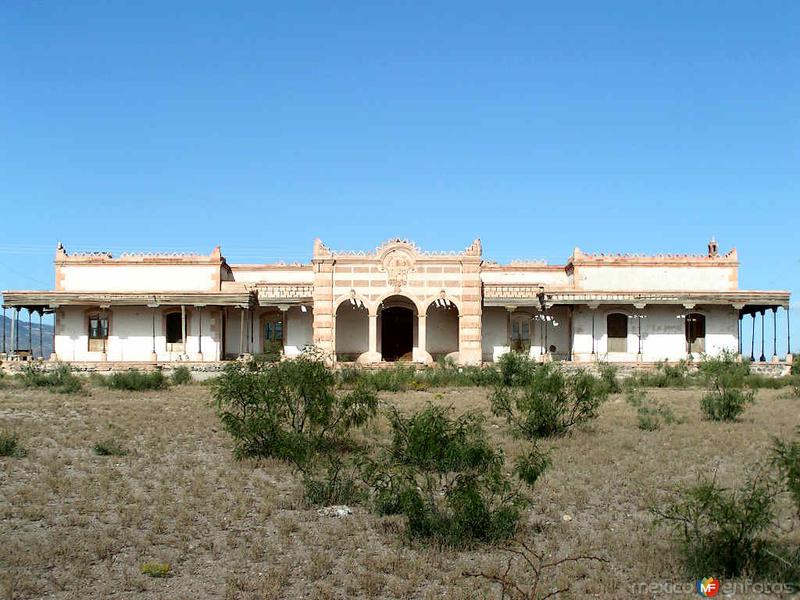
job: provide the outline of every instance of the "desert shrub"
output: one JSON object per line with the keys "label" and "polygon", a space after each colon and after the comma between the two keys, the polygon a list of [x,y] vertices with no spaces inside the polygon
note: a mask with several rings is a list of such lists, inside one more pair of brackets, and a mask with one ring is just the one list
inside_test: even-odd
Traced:
{"label": "desert shrub", "polygon": [[356,460],[341,457],[333,453],[324,453],[315,461],[301,465],[301,471],[303,476],[304,498],[309,504],[324,506],[350,504],[362,502],[366,498],[366,493],[360,477],[360,463]]}
{"label": "desert shrub", "polygon": [[575,426],[596,418],[598,409],[608,394],[606,385],[590,374],[581,370],[566,372],[553,363],[546,363],[535,368],[529,382],[523,387],[500,386],[496,387],[491,397],[491,407],[494,415],[505,417],[515,434],[530,439],[564,434]]}
{"label": "desert shrub", "polygon": [[727,388],[719,390],[711,390],[704,395],[701,400],[701,409],[705,417],[710,420],[719,421],[735,421],[746,409],[747,405],[754,403],[754,391],[748,390]]}
{"label": "desert shrub", "polygon": [[133,391],[160,390],[169,387],[169,382],[161,370],[144,372],[134,369],[122,372],[116,372],[107,377],[103,380],[103,384],[110,389]]}
{"label": "desert shrub", "polygon": [[507,352],[501,356],[498,362],[500,377],[502,385],[509,386],[524,386],[529,384],[533,379],[538,367],[538,365],[526,354],[514,352]]}
{"label": "desert shrub", "polygon": [[117,442],[113,440],[105,440],[95,444],[93,447],[94,454],[98,456],[122,456],[127,455],[127,451]]}
{"label": "desert shrub", "polygon": [[792,354],[793,361],[790,370],[790,374],[794,376],[800,376],[800,353]]}
{"label": "desert shrub", "polygon": [[[222,375],[213,382],[212,389],[223,426],[234,438],[234,455],[237,459],[274,457],[289,462],[302,476],[305,500],[312,504],[340,504],[360,500],[364,493],[358,477],[358,453],[349,435],[352,429],[365,424],[377,414],[378,400],[373,390],[360,385],[350,392],[337,394],[335,390],[336,378],[323,362],[312,356],[303,356],[295,360],[273,363],[258,361],[228,365]],[[341,456],[350,451],[354,456]]]}
{"label": "desert shrub", "polygon": [[281,359],[283,352],[283,342],[275,340],[271,340],[266,343],[263,350],[263,353],[259,355],[262,359],[271,362],[275,362]]}
{"label": "desert shrub", "polygon": [[776,437],[773,441],[772,452],[772,463],[777,469],[780,477],[783,482],[786,489],[790,494],[795,504],[799,516],[800,514],[800,437],[790,441],[786,441]]}
{"label": "desert shrub", "polygon": [[729,351],[725,351],[717,357],[705,357],[700,364],[700,373],[709,386],[709,391],[701,398],[701,410],[707,419],[719,421],[735,421],[746,409],[747,405],[754,402],[754,390],[745,387],[750,373],[748,363],[738,359],[737,355]]}
{"label": "desert shrub", "polygon": [[599,369],[600,379],[605,386],[608,393],[617,393],[621,392],[621,387],[617,376],[618,374],[618,366],[603,362],[602,362],[598,364]]}
{"label": "desert shrub", "polygon": [[625,387],[631,387],[682,388],[687,387],[695,383],[696,379],[689,371],[689,364],[686,360],[682,360],[676,363],[670,363],[667,361],[660,362],[653,371],[640,371],[635,373],[625,381]]}
{"label": "desert shrub", "polygon": [[192,376],[190,370],[185,366],[179,366],[172,371],[171,378],[171,383],[174,385],[183,385],[188,384],[192,382]]}
{"label": "desert shrub", "polygon": [[523,483],[532,486],[549,464],[549,458],[535,447],[528,455],[519,459],[513,469],[518,480],[515,484],[505,470],[505,455],[488,441],[481,417],[473,412],[453,418],[452,409],[429,404],[423,409],[407,418],[392,408],[389,415],[392,432],[391,443],[365,466],[365,478],[372,487],[376,509],[381,514],[398,514],[406,517],[406,532],[409,537],[445,546],[457,547],[505,539],[514,534],[521,511],[530,501],[522,492]]}
{"label": "desert shrub", "polygon": [[501,549],[507,553],[506,569],[492,569],[488,571],[464,571],[462,576],[480,578],[500,587],[500,600],[542,600],[564,596],[570,591],[569,587],[555,587],[555,576],[560,567],[568,563],[609,562],[606,558],[590,555],[577,555],[554,558],[549,552],[537,551],[523,540],[512,540]]}
{"label": "desert shrub", "polygon": [[167,563],[147,562],[142,564],[140,568],[141,573],[150,577],[157,578],[161,578],[168,577],[171,572],[171,566]]}
{"label": "desert shrub", "polygon": [[65,364],[58,364],[54,369],[48,369],[37,363],[32,363],[24,367],[20,377],[23,384],[27,387],[38,387],[47,388],[60,393],[75,393],[79,392],[83,389],[82,380],[73,373],[69,365]]}
{"label": "desert shrub", "polygon": [[638,428],[645,431],[655,431],[660,429],[664,425],[670,425],[679,421],[670,407],[662,403],[657,402],[650,399],[644,390],[637,388],[630,388],[626,390],[626,402],[637,410],[637,414]]}
{"label": "desert shrub", "polygon": [[223,426],[234,438],[234,453],[237,458],[254,457],[259,458],[274,457],[302,465],[317,452],[346,447],[350,430],[364,424],[376,415],[378,403],[375,393],[362,386],[343,394],[336,394],[334,374],[320,361],[302,357],[294,360],[277,363],[252,362],[230,364],[211,386]]}
{"label": "desert shrub", "polygon": [[4,457],[19,458],[24,456],[25,452],[20,445],[18,436],[16,432],[7,430],[5,431],[0,431],[0,456]]}
{"label": "desert shrub", "polygon": [[774,553],[769,553],[769,531],[775,516],[775,501],[778,491],[773,481],[761,473],[746,482],[741,489],[730,490],[722,487],[713,479],[702,479],[694,485],[678,493],[676,498],[662,509],[653,509],[658,518],[672,527],[677,538],[689,574],[695,578],[712,573],[724,577],[735,577],[744,574],[756,576],[765,572],[774,560]]}
{"label": "desert shrub", "polygon": [[498,369],[492,366],[459,366],[451,361],[442,359],[434,366],[423,368],[399,365],[388,368],[374,369],[366,369],[350,366],[342,367],[336,371],[336,380],[341,387],[354,387],[361,385],[377,391],[396,391],[421,390],[438,387],[486,386],[498,384],[500,377]]}

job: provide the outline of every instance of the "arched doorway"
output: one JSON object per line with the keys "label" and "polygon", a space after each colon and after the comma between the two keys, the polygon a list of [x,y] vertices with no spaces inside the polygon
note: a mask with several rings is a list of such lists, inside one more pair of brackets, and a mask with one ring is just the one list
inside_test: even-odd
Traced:
{"label": "arched doorway", "polygon": [[411,361],[414,344],[416,319],[416,307],[412,301],[402,296],[391,296],[383,301],[379,309],[380,331],[380,349],[382,360],[387,361]]}

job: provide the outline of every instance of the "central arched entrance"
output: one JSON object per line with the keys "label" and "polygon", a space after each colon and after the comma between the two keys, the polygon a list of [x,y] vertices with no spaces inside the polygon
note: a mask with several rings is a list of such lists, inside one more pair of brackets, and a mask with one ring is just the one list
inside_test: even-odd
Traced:
{"label": "central arched entrance", "polygon": [[391,296],[382,302],[379,311],[380,329],[380,350],[383,361],[412,361],[415,334],[416,316],[416,307],[412,301],[402,296]]}

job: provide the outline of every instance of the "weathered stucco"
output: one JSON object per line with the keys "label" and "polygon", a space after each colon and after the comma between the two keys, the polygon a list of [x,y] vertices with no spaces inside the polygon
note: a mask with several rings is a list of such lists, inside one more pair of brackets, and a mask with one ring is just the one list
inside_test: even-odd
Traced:
{"label": "weathered stucco", "polygon": [[[686,317],[693,313],[705,318],[704,351],[711,354],[738,349],[740,317],[789,307],[789,292],[739,290],[738,285],[738,256],[735,249],[721,256],[712,240],[706,254],[649,256],[589,254],[576,248],[564,266],[534,261],[517,261],[504,265],[484,260],[479,239],[460,252],[426,252],[406,240],[392,239],[370,252],[336,252],[316,239],[309,264],[228,264],[218,247],[209,254],[147,254],[113,257],[106,253],[68,254],[60,244],[56,252],[54,291],[4,291],[3,305],[56,313],[55,354],[57,359],[71,361],[171,362],[181,360],[211,362],[264,351],[264,319],[283,323],[283,355],[295,356],[311,345],[337,359],[371,363],[383,360],[390,344],[399,358],[424,363],[446,356],[466,365],[494,360],[513,349],[542,360],[641,362],[684,359],[690,354],[686,338]],[[87,314],[100,311],[109,318],[109,333],[104,352],[89,349]],[[165,314],[178,311],[185,316],[186,344],[167,346]],[[624,316],[628,334],[616,352],[609,352],[607,318],[616,312]]]}

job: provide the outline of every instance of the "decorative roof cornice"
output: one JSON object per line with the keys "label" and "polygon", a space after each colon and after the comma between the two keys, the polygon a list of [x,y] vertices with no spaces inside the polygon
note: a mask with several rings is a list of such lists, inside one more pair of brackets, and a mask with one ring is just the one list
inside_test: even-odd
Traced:
{"label": "decorative roof cornice", "polygon": [[735,247],[724,255],[702,254],[665,254],[649,255],[633,253],[586,253],[576,247],[569,259],[568,264],[647,264],[657,265],[662,264],[713,265],[725,264],[732,265],[738,264],[738,255]]}
{"label": "decorative roof cornice", "polygon": [[314,244],[314,258],[325,258],[329,257],[338,258],[342,257],[349,258],[378,258],[395,249],[403,249],[419,257],[426,258],[480,257],[482,253],[482,245],[480,239],[476,239],[465,249],[461,251],[426,251],[421,249],[412,241],[400,237],[387,240],[371,251],[332,251],[317,238]]}

